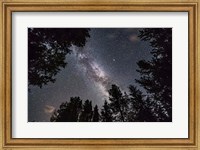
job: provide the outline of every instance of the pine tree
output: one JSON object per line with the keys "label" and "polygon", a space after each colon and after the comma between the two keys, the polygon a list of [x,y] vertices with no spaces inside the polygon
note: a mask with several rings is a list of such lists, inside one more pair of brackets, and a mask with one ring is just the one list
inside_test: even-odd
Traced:
{"label": "pine tree", "polygon": [[55,77],[57,73],[62,69],[60,68],[65,68],[65,67],[67,63],[65,57],[65,56],[71,52],[70,47],[73,45],[80,47],[84,46],[86,42],[86,39],[90,37],[89,33],[89,29],[83,28],[30,28],[28,30],[28,85],[39,86],[37,87],[43,88],[41,87],[51,82],[55,82]]}
{"label": "pine tree", "polygon": [[114,116],[115,116],[117,122],[118,121],[124,122],[125,120],[126,111],[127,103],[125,100],[121,91],[117,85],[112,85],[112,88],[108,91],[109,93],[110,107],[112,111]]}
{"label": "pine tree", "polygon": [[50,118],[50,122],[56,122],[58,117],[58,115],[57,110],[55,110]]}
{"label": "pine tree", "polygon": [[66,102],[61,104],[60,107],[60,108],[57,112],[55,111],[50,119],[50,121],[55,122],[77,122],[79,118],[80,113],[82,109],[82,100],[78,97],[71,97],[70,100],[70,102]]}
{"label": "pine tree", "polygon": [[154,115],[153,117],[153,113],[151,109],[151,104],[148,98],[145,99],[143,96],[141,91],[139,90],[134,86],[130,85],[129,87],[130,95],[130,105],[131,109],[129,110],[133,110],[129,113],[129,121],[144,122],[151,122],[156,121]]}
{"label": "pine tree", "polygon": [[93,116],[92,121],[93,122],[99,122],[100,114],[99,116],[98,108],[97,104],[94,108]]}
{"label": "pine tree", "polygon": [[149,41],[152,48],[151,53],[153,58],[149,61],[142,60],[138,62],[139,69],[137,70],[141,75],[140,79],[137,79],[136,82],[140,84],[146,91],[149,94],[147,95],[151,102],[151,104],[154,108],[154,112],[157,117],[157,121],[171,121],[172,119],[172,29],[170,28],[163,28],[155,29],[157,28],[153,28],[149,29],[144,29],[140,31],[140,35],[139,36],[142,40],[147,41]]}
{"label": "pine tree", "polygon": [[54,112],[50,119],[51,122],[66,122],[67,121],[67,117],[66,108],[68,103],[66,102],[64,103],[62,103],[57,111],[54,111]]}
{"label": "pine tree", "polygon": [[78,97],[72,97],[66,108],[67,112],[67,116],[69,117],[67,117],[69,122],[77,122],[81,111],[82,109],[82,100]]}
{"label": "pine tree", "polygon": [[101,121],[104,122],[113,122],[112,112],[110,107],[107,101],[105,100],[103,107],[101,111]]}
{"label": "pine tree", "polygon": [[80,117],[79,121],[82,122],[91,122],[92,120],[93,111],[92,110],[92,102],[88,100],[86,100],[83,105],[83,109],[80,115]]}

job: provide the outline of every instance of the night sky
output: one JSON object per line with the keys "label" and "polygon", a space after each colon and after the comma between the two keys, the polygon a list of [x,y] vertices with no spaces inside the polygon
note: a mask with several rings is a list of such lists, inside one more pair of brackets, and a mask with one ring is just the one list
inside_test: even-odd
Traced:
{"label": "night sky", "polygon": [[87,39],[87,43],[83,48],[79,48],[74,46],[69,49],[72,49],[72,53],[66,56],[67,66],[59,72],[56,76],[56,83],[49,83],[41,88],[34,86],[30,86],[30,91],[28,94],[28,121],[34,121],[38,122],[45,121],[49,121],[53,111],[59,108],[60,104],[63,102],[69,101],[70,97],[79,96],[83,100],[88,99],[92,101],[93,105],[97,104],[100,108],[103,104],[105,99],[108,99],[108,94],[107,90],[110,88],[111,84],[116,84],[120,87],[123,92],[127,91],[127,87],[131,84],[137,85],[140,88],[135,82],[135,79],[139,79],[139,75],[136,71],[137,67],[137,62],[142,59],[147,60],[151,58],[150,51],[150,47],[148,42],[141,41],[137,36],[140,29],[134,28],[94,28],[90,30],[90,38]]}

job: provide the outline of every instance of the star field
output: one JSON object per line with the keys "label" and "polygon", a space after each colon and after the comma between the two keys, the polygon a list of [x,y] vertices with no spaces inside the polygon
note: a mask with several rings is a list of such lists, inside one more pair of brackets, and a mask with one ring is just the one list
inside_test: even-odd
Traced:
{"label": "star field", "polygon": [[78,96],[85,101],[87,99],[92,100],[93,105],[97,104],[101,107],[105,99],[108,99],[108,94],[107,90],[110,88],[111,84],[117,84],[125,92],[130,84],[135,84],[135,79],[140,77],[136,71],[137,67],[137,62],[142,59],[146,60],[151,58],[149,51],[150,50],[149,43],[140,40],[137,35],[138,35],[140,29],[134,28],[92,28],[90,31],[90,38],[88,38],[86,45],[82,48],[74,47],[76,46],[71,47],[73,53],[66,56],[67,66],[58,73],[55,83],[49,83],[41,89],[40,88],[31,86],[30,88],[31,92],[28,93],[28,121],[35,121],[39,122],[44,121],[49,121],[51,115],[54,110],[59,108],[59,107],[62,102],[69,101],[70,97]]}

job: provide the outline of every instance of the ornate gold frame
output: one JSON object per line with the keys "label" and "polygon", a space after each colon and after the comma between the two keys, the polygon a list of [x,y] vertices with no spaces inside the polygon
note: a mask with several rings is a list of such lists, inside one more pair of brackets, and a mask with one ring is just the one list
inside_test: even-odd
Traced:
{"label": "ornate gold frame", "polygon": [[[1,101],[0,108],[1,111],[0,116],[1,121],[0,124],[0,142],[1,144],[0,149],[10,150],[27,149],[49,149],[54,150],[61,149],[59,150],[70,149],[92,149],[96,148],[101,149],[138,149],[142,150],[167,149],[175,150],[179,149],[184,150],[200,150],[200,119],[197,118],[200,116],[198,109],[200,109],[199,97],[200,91],[199,85],[200,79],[199,80],[200,66],[200,48],[198,43],[200,43],[200,26],[199,22],[200,12],[200,0],[123,0],[101,0],[97,1],[93,0],[43,0],[41,3],[41,0],[0,0],[0,7],[1,11],[0,16],[1,17],[0,28],[1,33],[0,40],[0,70],[1,74],[0,83],[0,103]],[[156,12],[161,11],[170,12],[185,11],[189,13],[189,138],[187,139],[15,139],[11,137],[11,108],[12,104],[11,99],[12,98],[11,91],[11,56],[12,58],[11,49],[12,48],[11,41],[11,29],[12,23],[11,21],[12,13],[17,11],[31,11],[35,12],[40,11],[114,11],[152,11]]]}

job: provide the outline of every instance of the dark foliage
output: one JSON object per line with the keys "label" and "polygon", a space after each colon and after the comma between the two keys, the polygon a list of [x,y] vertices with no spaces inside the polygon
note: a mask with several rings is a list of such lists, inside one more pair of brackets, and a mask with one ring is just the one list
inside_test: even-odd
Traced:
{"label": "dark foliage", "polygon": [[109,104],[112,111],[115,117],[115,120],[124,122],[125,121],[126,109],[127,105],[127,101],[125,100],[123,95],[121,91],[117,85],[112,85],[112,88],[108,91],[109,93],[109,98],[110,104]]}
{"label": "dark foliage", "polygon": [[55,111],[52,117],[51,117],[50,121],[55,122],[77,122],[79,118],[79,115],[82,109],[82,100],[78,97],[71,97],[70,102],[63,103],[60,105],[60,109],[56,112]]}
{"label": "dark foliage", "polygon": [[93,122],[99,122],[100,118],[100,115],[98,111],[98,107],[97,104],[94,108],[93,116],[92,121]]}
{"label": "dark foliage", "polygon": [[99,115],[98,106],[96,105],[93,110],[92,101],[86,100],[82,106],[82,101],[79,97],[71,98],[70,102],[61,104],[60,109],[53,114],[50,121],[67,121],[96,122],[100,121],[105,122],[168,122],[172,121],[172,30],[168,28],[163,29],[159,28],[160,29],[151,28],[153,29],[144,29],[140,31],[140,38],[145,41],[149,41],[152,48],[151,52],[152,56],[152,59],[148,61],[144,60],[139,61],[138,64],[139,69],[137,70],[140,74],[140,79],[136,79],[136,81],[140,86],[140,91],[136,86],[130,85],[129,88],[129,93],[122,92],[118,86],[113,84],[110,90],[108,90],[109,96],[109,101],[105,100],[104,104],[101,109],[101,113]]}
{"label": "dark foliage", "polygon": [[95,122],[99,122],[100,116],[98,111],[98,107],[97,104],[94,108],[94,110],[93,112],[92,106],[92,102],[88,100],[85,101],[83,105],[82,102],[82,100],[78,97],[71,97],[69,102],[66,102],[61,104],[59,109],[53,113],[53,114],[50,119],[51,122],[91,122],[91,121]]}
{"label": "dark foliage", "polygon": [[113,118],[111,109],[107,101],[105,100],[103,107],[101,111],[101,121],[104,122],[112,122],[114,119]]}
{"label": "dark foliage", "polygon": [[157,116],[157,120],[160,121],[171,121],[172,119],[172,29],[170,28],[163,28],[155,29],[157,28],[154,28],[150,29],[145,29],[140,31],[140,35],[139,36],[141,39],[145,41],[149,41],[152,48],[151,53],[153,58],[149,61],[142,60],[138,62],[139,69],[137,70],[140,74],[141,75],[140,79],[137,79],[136,82],[140,84],[146,91],[154,109],[154,115]]}
{"label": "dark foliage", "polygon": [[132,111],[130,111],[129,121],[130,120],[138,122],[152,122],[156,121],[154,116],[153,113],[152,109],[151,104],[148,98],[145,99],[143,95],[142,96],[142,92],[135,87],[131,85],[130,87],[129,85],[130,97],[130,102],[129,100],[130,107]]}
{"label": "dark foliage", "polygon": [[80,115],[80,117],[79,121],[82,122],[91,122],[92,120],[93,113],[92,108],[92,102],[88,100],[86,100],[83,106],[83,109]]}
{"label": "dark foliage", "polygon": [[89,29],[67,28],[29,28],[28,31],[28,85],[33,85],[41,87],[49,82],[55,82],[55,75],[62,69],[60,68],[65,68],[65,67],[67,63],[65,60],[65,56],[71,52],[70,47],[73,45],[80,47],[82,47],[85,45],[87,36],[88,37],[90,37],[89,33]]}

